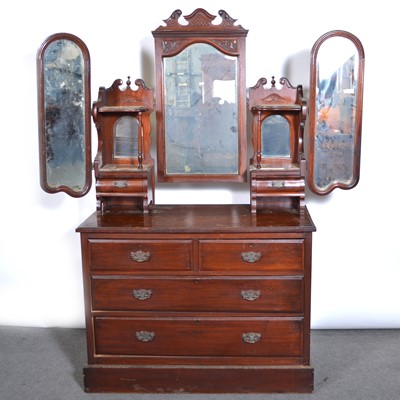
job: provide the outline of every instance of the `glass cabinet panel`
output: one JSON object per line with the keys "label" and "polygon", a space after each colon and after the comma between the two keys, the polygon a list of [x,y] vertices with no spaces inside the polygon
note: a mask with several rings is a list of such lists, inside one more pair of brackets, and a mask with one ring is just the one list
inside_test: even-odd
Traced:
{"label": "glass cabinet panel", "polygon": [[280,115],[272,115],[264,119],[261,127],[262,143],[262,157],[290,157],[290,129],[288,121]]}
{"label": "glass cabinet panel", "polygon": [[115,124],[114,129],[114,158],[134,158],[138,156],[139,123],[139,122],[135,117],[127,116],[123,116],[118,119]]}

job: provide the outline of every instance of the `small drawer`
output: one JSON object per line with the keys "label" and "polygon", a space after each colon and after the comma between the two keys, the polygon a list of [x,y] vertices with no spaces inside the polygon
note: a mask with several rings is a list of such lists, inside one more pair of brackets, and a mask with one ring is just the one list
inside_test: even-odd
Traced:
{"label": "small drawer", "polygon": [[101,179],[96,182],[96,191],[101,194],[106,193],[130,193],[128,194],[137,193],[141,193],[148,190],[143,179]]}
{"label": "small drawer", "polygon": [[239,278],[206,277],[194,278],[185,277],[177,278],[135,278],[92,276],[92,288],[93,310],[100,311],[203,311],[266,312],[302,312],[304,302],[303,298],[304,288],[302,276],[273,278],[275,277]]}
{"label": "small drawer", "polygon": [[243,241],[232,240],[210,241],[204,240],[200,242],[200,269],[204,271],[233,271],[242,272],[249,271],[253,273],[257,271],[263,272],[272,271],[299,271],[303,270],[303,255],[304,239],[282,239],[272,240],[265,240]]}
{"label": "small drawer", "polygon": [[125,271],[136,272],[165,271],[186,270],[191,269],[192,240],[167,240],[163,241],[149,240],[113,240],[89,239],[91,267],[92,271]]}
{"label": "small drawer", "polygon": [[259,357],[276,356],[299,357],[302,352],[302,331],[303,321],[299,318],[292,318],[270,319],[265,317],[244,319],[220,316],[213,318],[202,317],[198,318],[179,317],[147,318],[121,318],[99,317],[94,319],[95,335],[95,347],[97,355],[164,356],[254,356]]}
{"label": "small drawer", "polygon": [[304,179],[259,179],[255,182],[256,190],[258,195],[275,195],[283,193],[287,196],[293,195],[297,195],[300,193],[304,193],[304,188],[305,186]]}

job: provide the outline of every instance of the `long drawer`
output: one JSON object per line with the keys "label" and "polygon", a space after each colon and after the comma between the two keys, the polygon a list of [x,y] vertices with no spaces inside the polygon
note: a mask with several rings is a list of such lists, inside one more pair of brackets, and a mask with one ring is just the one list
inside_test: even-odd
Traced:
{"label": "long drawer", "polygon": [[213,277],[188,277],[142,278],[110,277],[100,276],[92,276],[92,297],[94,310],[114,311],[129,310],[210,311],[289,312],[303,312],[303,297],[304,285],[302,276],[282,277],[233,278]]}
{"label": "long drawer", "polygon": [[129,239],[125,240],[121,239],[116,240],[104,239],[90,239],[89,243],[91,262],[91,269],[94,271],[132,271],[130,272],[167,271],[186,270],[191,269],[192,263],[192,240],[133,240]]}
{"label": "long drawer", "polygon": [[303,322],[301,318],[284,319],[258,318],[249,318],[243,319],[231,317],[199,318],[176,317],[154,318],[120,318],[98,317],[94,319],[95,351],[99,355],[178,356],[257,356],[261,357],[278,356],[296,357],[302,354],[302,330]]}
{"label": "long drawer", "polygon": [[272,239],[270,240],[254,240],[250,241],[238,240],[201,240],[199,244],[200,252],[200,269],[206,271],[214,271],[218,270],[231,271],[253,271],[299,271],[303,269],[303,255],[304,239]]}

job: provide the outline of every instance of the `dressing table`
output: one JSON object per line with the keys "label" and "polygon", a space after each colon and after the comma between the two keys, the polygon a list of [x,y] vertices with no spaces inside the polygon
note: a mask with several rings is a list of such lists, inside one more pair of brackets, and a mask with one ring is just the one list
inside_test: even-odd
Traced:
{"label": "dressing table", "polygon": [[[359,176],[364,55],[362,45],[354,35],[343,31],[332,31],[320,37],[311,49],[309,102],[304,98],[302,85],[293,86],[287,78],[260,79],[247,92],[245,78],[245,46],[248,31],[221,9],[218,18],[201,8],[185,16],[178,9],[154,31],[156,80],[154,91],[141,79],[123,81],[117,78],[109,88],[100,87],[97,100],[90,106],[90,54],[82,40],[71,34],[55,34],[45,40],[38,52],[39,134],[42,188],[49,193],[64,192],[75,197],[86,196],[91,186],[91,170],[93,166],[97,207],[77,229],[81,241],[88,363],[84,368],[84,388],[89,392],[185,393],[224,393],[313,392],[314,372],[310,358],[310,332],[312,236],[316,229],[305,203],[306,184],[314,193],[324,195],[336,188],[349,189],[357,184]],[[202,205],[157,204],[155,194],[156,183],[244,183],[249,180],[250,204]],[[91,117],[97,130],[98,148],[93,165],[90,158]],[[157,164],[151,156],[151,115],[155,111]],[[324,65],[326,49],[332,54],[332,45],[347,52],[339,54],[333,67]],[[248,160],[247,117],[250,121],[253,156]],[[304,149],[304,128],[309,115],[309,147]]]}

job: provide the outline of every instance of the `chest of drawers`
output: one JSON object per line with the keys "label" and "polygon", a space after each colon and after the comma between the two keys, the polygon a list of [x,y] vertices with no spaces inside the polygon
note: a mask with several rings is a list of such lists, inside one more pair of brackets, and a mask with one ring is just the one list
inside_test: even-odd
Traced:
{"label": "chest of drawers", "polygon": [[105,214],[95,213],[78,227],[81,237],[87,332],[88,364],[84,369],[84,385],[87,392],[146,392],[169,393],[173,392],[214,393],[307,392],[313,390],[313,369],[310,364],[310,301],[312,234],[315,228],[308,212],[271,212],[252,214],[248,205],[166,206],[159,205],[152,208],[148,214]]}

